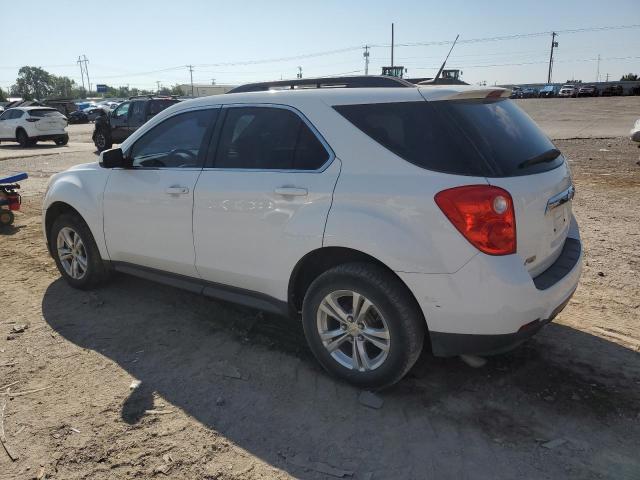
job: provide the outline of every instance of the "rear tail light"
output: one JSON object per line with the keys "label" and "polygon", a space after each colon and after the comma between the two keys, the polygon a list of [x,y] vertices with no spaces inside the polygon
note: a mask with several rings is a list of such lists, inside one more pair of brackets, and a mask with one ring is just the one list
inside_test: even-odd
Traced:
{"label": "rear tail light", "polygon": [[20,210],[21,198],[19,194],[15,193],[9,193],[8,195],[7,193],[7,198],[9,209],[15,211]]}
{"label": "rear tail light", "polygon": [[435,197],[436,203],[450,221],[470,243],[483,252],[490,255],[508,255],[516,252],[516,228],[514,208],[512,198],[508,192],[501,188],[485,185],[471,185],[452,188],[439,192]]}
{"label": "rear tail light", "polygon": [[40,118],[36,118],[30,117],[25,119],[27,120],[25,121],[30,122],[36,122],[40,120]]}

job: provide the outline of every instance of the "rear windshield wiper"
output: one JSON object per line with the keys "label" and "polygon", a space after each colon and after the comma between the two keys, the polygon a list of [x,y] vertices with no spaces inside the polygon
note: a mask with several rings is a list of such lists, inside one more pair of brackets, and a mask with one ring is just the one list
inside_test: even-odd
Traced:
{"label": "rear windshield wiper", "polygon": [[525,168],[539,163],[543,163],[550,162],[554,160],[561,155],[560,151],[554,148],[520,163],[518,166],[519,169]]}

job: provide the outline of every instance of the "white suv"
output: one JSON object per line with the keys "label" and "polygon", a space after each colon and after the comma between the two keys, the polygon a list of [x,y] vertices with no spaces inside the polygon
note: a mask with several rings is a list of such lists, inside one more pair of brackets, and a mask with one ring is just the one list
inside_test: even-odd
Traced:
{"label": "white suv", "polygon": [[52,140],[58,145],[67,145],[69,138],[65,129],[67,125],[67,118],[57,110],[53,108],[45,107],[16,107],[6,110],[0,117],[0,141],[14,141],[19,143],[21,147],[33,146],[39,141]]}
{"label": "white suv", "polygon": [[153,118],[117,148],[102,153],[101,162],[79,165],[52,177],[44,202],[44,234],[62,276],[77,289],[97,286],[114,270],[166,283],[217,298],[301,318],[309,346],[321,364],[332,373],[362,387],[381,388],[400,380],[416,361],[426,340],[434,355],[489,354],[511,349],[534,334],[565,306],[577,286],[581,270],[581,241],[571,207],[573,188],[567,161],[532,120],[506,97],[509,90],[459,86],[416,86],[399,81],[396,88],[304,88],[236,93],[196,99],[174,105]]}

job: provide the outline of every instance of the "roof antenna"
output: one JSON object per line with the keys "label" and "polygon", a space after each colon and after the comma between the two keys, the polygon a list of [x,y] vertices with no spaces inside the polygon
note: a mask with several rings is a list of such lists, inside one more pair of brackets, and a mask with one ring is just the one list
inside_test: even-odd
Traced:
{"label": "roof antenna", "polygon": [[459,34],[458,34],[451,47],[447,55],[440,68],[435,77],[431,80],[423,82],[419,82],[422,84],[423,83],[436,83],[442,73],[448,59],[459,37]]}

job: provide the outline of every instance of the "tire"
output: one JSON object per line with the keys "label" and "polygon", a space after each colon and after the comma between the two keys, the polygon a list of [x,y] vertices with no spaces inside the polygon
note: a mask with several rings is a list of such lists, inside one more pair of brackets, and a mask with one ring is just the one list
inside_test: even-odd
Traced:
{"label": "tire", "polygon": [[94,136],[94,144],[99,152],[112,148],[113,143],[112,142],[109,134],[102,129],[98,129]]}
{"label": "tire", "polygon": [[[83,219],[78,214],[66,213],[56,218],[52,226],[49,236],[49,242],[56,265],[62,276],[72,287],[83,290],[95,288],[106,281],[109,276],[109,271],[102,259],[92,234]],[[64,252],[68,252],[69,257],[65,259],[60,256]],[[75,245],[75,255],[72,248],[67,248],[69,244]],[[74,270],[72,258],[76,260],[76,266]],[[81,243],[77,244],[76,235]],[[84,257],[84,261],[79,260]]]}
{"label": "tire", "polygon": [[68,134],[66,134],[56,139],[55,140],[55,144],[59,146],[63,146],[68,144],[69,138]]}
{"label": "tire", "polygon": [[0,210],[0,227],[5,227],[13,224],[15,216],[11,210],[1,209]]}
{"label": "tire", "polygon": [[[327,271],[314,280],[307,291],[303,303],[302,319],[305,335],[311,349],[319,363],[330,373],[360,388],[381,389],[398,382],[414,364],[420,355],[424,341],[426,325],[417,303],[404,284],[391,273],[376,265],[365,263],[351,263],[338,266]],[[352,312],[355,295],[360,295],[361,310],[368,300],[371,305],[360,318],[354,318],[350,313],[345,320],[344,313]],[[341,310],[338,316],[327,313],[328,300],[332,298]],[[321,330],[325,335],[325,342],[321,337]],[[357,293],[350,296],[344,292]],[[328,348],[336,347],[331,353]],[[358,358],[354,362],[354,352]],[[341,314],[343,320],[337,320]],[[372,338],[378,345],[371,342]]]}
{"label": "tire", "polygon": [[17,130],[16,135],[16,139],[22,148],[25,148],[29,146],[29,138],[25,130],[21,128]]}

